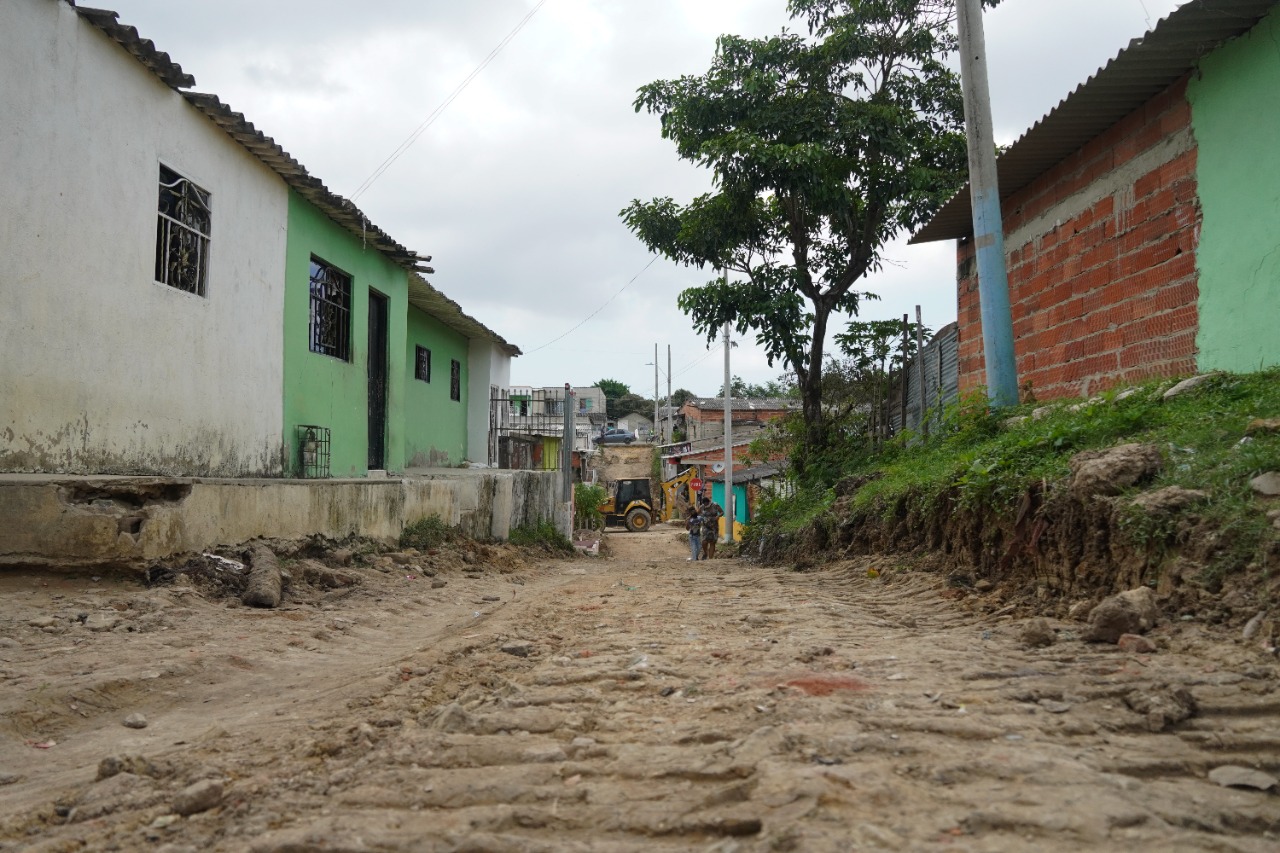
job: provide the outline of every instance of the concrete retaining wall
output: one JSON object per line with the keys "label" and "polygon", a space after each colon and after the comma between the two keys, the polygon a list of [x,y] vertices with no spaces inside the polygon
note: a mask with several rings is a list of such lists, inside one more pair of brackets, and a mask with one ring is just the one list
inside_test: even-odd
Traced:
{"label": "concrete retaining wall", "polygon": [[230,480],[22,475],[0,477],[0,566],[74,567],[135,564],[176,554],[237,545],[255,538],[298,539],[316,536],[338,540],[356,536],[395,541],[407,524],[433,514],[472,538],[504,540],[514,527],[552,520],[566,534],[569,528],[568,510],[561,502],[558,472],[470,470],[386,480]]}

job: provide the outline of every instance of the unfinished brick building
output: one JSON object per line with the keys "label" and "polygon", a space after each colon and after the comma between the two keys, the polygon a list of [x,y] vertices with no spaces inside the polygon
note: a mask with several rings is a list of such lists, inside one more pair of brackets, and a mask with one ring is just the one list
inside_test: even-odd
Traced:
{"label": "unfinished brick building", "polygon": [[[1040,399],[1088,395],[1116,384],[1207,369],[1248,370],[1280,362],[1272,326],[1280,311],[1280,269],[1271,259],[1278,246],[1274,227],[1246,240],[1251,226],[1241,211],[1273,209],[1280,192],[1274,143],[1280,122],[1249,96],[1280,81],[1280,58],[1265,49],[1278,30],[1275,0],[1198,0],[1181,7],[1077,89],[1003,154],[998,161],[1018,376]],[[969,191],[966,186],[912,239],[915,243],[957,238],[961,391],[986,383]],[[1250,328],[1252,314],[1267,312],[1273,321]],[[1259,157],[1242,175],[1241,156]]]}

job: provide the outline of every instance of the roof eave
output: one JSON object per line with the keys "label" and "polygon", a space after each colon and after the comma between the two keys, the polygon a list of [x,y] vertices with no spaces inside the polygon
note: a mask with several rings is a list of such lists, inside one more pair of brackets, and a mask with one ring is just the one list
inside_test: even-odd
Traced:
{"label": "roof eave", "polygon": [[[1142,38],[1134,40],[1027,131],[996,160],[1001,200],[1007,200],[1074,152],[1192,71],[1202,57],[1226,41],[1248,32],[1278,4],[1274,0],[1192,0],[1165,17]],[[970,187],[967,183],[908,242],[913,245],[973,236]]]}

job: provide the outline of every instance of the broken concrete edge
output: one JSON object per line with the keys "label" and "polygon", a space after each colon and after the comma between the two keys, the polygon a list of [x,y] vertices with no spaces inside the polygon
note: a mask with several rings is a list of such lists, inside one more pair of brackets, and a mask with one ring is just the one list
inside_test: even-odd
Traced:
{"label": "broken concrete edge", "polygon": [[262,538],[297,540],[317,535],[338,542],[352,537],[396,543],[408,523],[434,515],[464,536],[477,541],[505,541],[515,527],[549,521],[567,532],[571,515],[559,499],[561,484],[557,472],[484,470],[377,480],[294,480],[33,475],[0,475],[0,569],[136,570],[151,562],[184,554],[223,550]]}

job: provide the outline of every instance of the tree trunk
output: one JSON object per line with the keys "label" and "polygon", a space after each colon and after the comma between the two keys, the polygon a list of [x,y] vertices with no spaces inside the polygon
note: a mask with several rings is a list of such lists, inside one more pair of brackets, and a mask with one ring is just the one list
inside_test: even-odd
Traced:
{"label": "tree trunk", "polygon": [[255,607],[275,608],[279,606],[282,596],[283,581],[276,555],[263,545],[256,545],[252,551],[251,566],[247,582],[247,586],[242,596],[243,604]]}

